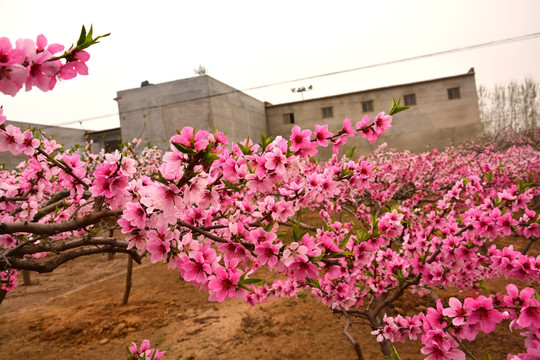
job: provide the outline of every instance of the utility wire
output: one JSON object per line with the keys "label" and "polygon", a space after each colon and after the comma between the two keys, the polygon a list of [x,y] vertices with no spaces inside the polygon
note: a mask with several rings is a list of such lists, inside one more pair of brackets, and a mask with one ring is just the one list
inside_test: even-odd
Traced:
{"label": "utility wire", "polygon": [[329,76],[377,67],[389,65],[421,59],[436,56],[471,50],[479,48],[492,46],[526,40],[538,37],[540,37],[540,32],[511,38],[479,44],[448,50],[401,59],[363,66],[350,69],[338,71],[317,75],[291,80],[253,87],[242,90],[245,91],[253,90],[271,86],[281,85],[293,82],[308,80],[321,77]]}
{"label": "utility wire", "polygon": [[[292,80],[283,81],[256,86],[239,90],[235,89],[231,91],[187,99],[163,105],[158,105],[146,108],[144,110],[149,110],[162,107],[190,102],[232,94],[240,92],[244,92],[254,90],[286,84],[294,82],[309,80],[317,78],[330,76],[367,69],[401,63],[437,56],[472,50],[480,48],[494,46],[532,39],[540,37],[540,32],[530,34],[514,37],[473,45],[437,52],[384,62],[343,70],[305,77]],[[117,113],[99,116],[55,124],[47,127],[65,125],[85,122],[93,120],[120,115]],[[139,111],[141,109],[131,111],[129,112]]]}

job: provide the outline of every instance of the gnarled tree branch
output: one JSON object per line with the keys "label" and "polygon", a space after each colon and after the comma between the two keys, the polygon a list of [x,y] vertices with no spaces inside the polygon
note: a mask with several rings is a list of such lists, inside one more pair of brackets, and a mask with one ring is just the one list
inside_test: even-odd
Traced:
{"label": "gnarled tree branch", "polygon": [[[135,249],[127,249],[129,242],[113,238],[84,238],[58,243],[41,243],[35,244],[29,243],[25,246],[19,246],[16,250],[9,252],[10,248],[0,254],[0,271],[10,268],[21,270],[29,270],[43,273],[52,271],[65,262],[84,256],[102,253],[125,253],[130,255],[137,263],[141,264],[142,256],[137,253]],[[38,253],[40,252],[54,252],[60,255],[47,259],[38,259],[26,257],[25,255]]]}
{"label": "gnarled tree branch", "polygon": [[29,233],[41,235],[52,235],[64,232],[78,230],[90,225],[94,224],[103,219],[120,215],[123,210],[103,210],[103,211],[92,213],[83,217],[72,220],[59,223],[40,223],[24,222],[0,223],[0,234]]}

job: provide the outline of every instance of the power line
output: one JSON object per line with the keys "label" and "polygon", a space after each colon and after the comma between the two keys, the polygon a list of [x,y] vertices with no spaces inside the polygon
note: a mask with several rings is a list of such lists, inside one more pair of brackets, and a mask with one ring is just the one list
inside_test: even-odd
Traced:
{"label": "power line", "polygon": [[329,76],[377,67],[389,65],[421,59],[436,56],[471,50],[479,48],[492,46],[526,40],[538,37],[540,37],[540,32],[536,33],[510,38],[474,45],[448,50],[427,54],[412,57],[369,65],[338,71],[312,76],[286,81],[280,82],[244,89],[243,91],[253,90],[270,86],[281,85],[292,82],[308,80],[321,77]]}
{"label": "power line", "polygon": [[[309,80],[324,77],[362,70],[401,63],[437,56],[472,50],[480,48],[488,47],[528,40],[535,38],[540,37],[540,32],[530,34],[498,40],[479,44],[461,47],[448,50],[421,55],[406,58],[384,62],[343,70],[305,77],[292,80],[283,81],[256,86],[239,90],[236,89],[231,91],[182,100],[163,105],[158,105],[146,108],[148,110],[156,108],[207,99],[210,98],[254,90],[286,84],[294,82]],[[118,113],[99,116],[55,124],[50,126],[59,126],[90,121],[119,115]],[[133,110],[132,112],[140,110]]]}
{"label": "power line", "polygon": [[[69,121],[48,125],[39,126],[41,125],[39,124],[34,124],[32,125],[36,125],[35,128],[41,130],[49,128],[78,123],[82,124],[84,122],[101,119],[119,115],[118,113],[115,113],[111,114],[103,115],[87,118],[81,119],[73,121]],[[23,123],[25,122],[18,121],[16,122]],[[9,120],[12,121],[17,121],[15,120]]]}

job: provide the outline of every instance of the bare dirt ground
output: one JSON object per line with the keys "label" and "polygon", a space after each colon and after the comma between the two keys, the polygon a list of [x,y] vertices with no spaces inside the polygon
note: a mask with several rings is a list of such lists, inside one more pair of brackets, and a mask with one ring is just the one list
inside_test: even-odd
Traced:
{"label": "bare dirt ground", "polygon": [[[215,304],[207,301],[207,294],[180,279],[177,270],[168,270],[165,264],[153,264],[134,265],[132,290],[128,305],[121,305],[125,282],[126,256],[118,255],[109,262],[106,256],[96,255],[68,263],[49,274],[32,274],[32,286],[21,285],[7,295],[0,307],[0,359],[127,359],[125,347],[133,341],[139,343],[146,338],[150,339],[151,345],[167,351],[166,360],[188,359],[355,359],[355,353],[343,333],[344,319],[339,319],[309,293],[304,293],[297,299],[284,298],[255,306],[247,305],[235,299]],[[523,351],[522,337],[508,330],[508,324],[503,323],[490,336],[481,336],[467,347],[479,358],[483,358],[488,351],[494,359],[505,359],[508,352],[518,353]],[[382,359],[379,347],[366,325],[355,324],[350,332],[360,342],[365,359]],[[410,294],[388,311],[392,314],[396,307],[410,315],[435,304],[429,296],[421,298]],[[422,344],[410,341],[396,346],[402,359],[424,359],[419,350]],[[504,289],[506,282],[502,280],[485,282],[486,290]],[[438,294],[443,298],[455,295],[455,291],[445,291]],[[530,254],[539,254],[539,244],[535,244]],[[525,244],[521,242],[515,245],[519,249]],[[536,287],[532,282],[524,285]]]}

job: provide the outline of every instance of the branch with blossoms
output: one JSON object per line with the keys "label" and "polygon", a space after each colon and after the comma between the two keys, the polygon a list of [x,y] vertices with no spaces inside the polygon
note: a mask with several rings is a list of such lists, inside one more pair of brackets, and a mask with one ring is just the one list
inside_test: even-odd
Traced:
{"label": "branch with blossoms", "polygon": [[74,78],[78,75],[88,75],[88,69],[86,64],[90,56],[85,49],[97,43],[99,39],[108,36],[109,34],[102,35],[94,38],[92,26],[87,34],[84,25],[76,46],[72,46],[61,55],[54,55],[64,50],[64,46],[59,44],[49,44],[45,36],[39,35],[36,41],[29,39],[21,39],[17,40],[14,48],[8,38],[4,37],[0,38],[0,92],[14,97],[23,86],[28,92],[35,86],[44,91],[51,91],[55,86],[58,79],[68,80]]}
{"label": "branch with blossoms", "polygon": [[403,342],[407,337],[412,340],[420,339],[425,346],[420,351],[429,358],[448,359],[465,359],[465,354],[475,358],[471,351],[464,345],[463,340],[473,341],[479,332],[488,334],[493,332],[498,324],[505,320],[510,322],[510,329],[521,330],[521,335],[525,337],[527,352],[517,355],[509,355],[508,359],[536,359],[540,354],[540,339],[538,331],[540,327],[540,302],[535,295],[535,290],[527,287],[520,291],[515,285],[511,284],[506,287],[507,295],[498,294],[487,297],[481,295],[475,298],[471,297],[465,298],[463,302],[456,298],[451,297],[446,308],[439,299],[436,308],[428,308],[426,312],[411,317],[407,316],[384,317],[384,327],[373,332],[380,342],[384,339]]}
{"label": "branch with blossoms", "polygon": [[[501,251],[492,246],[489,258],[484,258],[483,266],[490,269],[491,273],[486,277],[496,277],[497,273],[509,277],[513,277],[524,280],[540,281],[537,270],[538,266],[536,258],[524,256],[520,253],[513,251],[511,247]],[[410,265],[407,265],[407,270],[411,275],[404,277],[405,270],[399,268],[392,271],[395,277],[401,281],[390,296],[385,296],[372,311],[367,310],[347,310],[348,314],[368,319],[374,329],[382,328],[377,317],[380,312],[402,295],[405,289],[425,281],[426,272],[419,273],[414,276],[414,269],[410,269]],[[431,255],[425,254],[421,258],[427,259],[420,268],[425,268],[436,261],[440,264],[442,258],[448,259],[449,255],[445,249],[444,243],[440,243],[437,247],[433,249]],[[467,235],[470,242],[473,231],[481,233],[485,230],[478,221],[466,220],[464,225],[468,222],[466,226],[453,234],[453,242],[458,236]],[[511,227],[518,225],[518,221],[502,219],[500,211],[496,208],[490,211],[492,215],[498,214],[499,219],[494,221],[500,227],[496,230],[507,234]],[[433,283],[434,278],[424,285],[446,287],[451,284],[440,276],[438,281]],[[448,359],[453,359],[458,355],[448,348]],[[537,224],[533,222],[532,224],[522,224],[524,228],[536,228]],[[445,277],[452,277],[452,271],[445,270]],[[380,338],[383,344],[392,338]],[[447,260],[445,266],[451,265]],[[429,244],[429,239],[432,234],[426,238]],[[407,264],[415,264],[409,260]],[[454,282],[454,287],[460,284]],[[506,205],[515,205],[508,202]],[[504,197],[502,192],[499,197]],[[448,208],[444,213],[448,214]],[[385,251],[391,256],[391,252]],[[530,217],[530,210],[527,210]],[[441,284],[440,280],[444,280]],[[336,309],[334,311],[341,311]]]}
{"label": "branch with blossoms", "polygon": [[[483,224],[484,218],[482,222],[474,221],[470,221],[460,229],[454,227],[458,223],[452,223],[452,226],[446,230],[442,229],[442,234],[436,234],[435,227],[428,228],[426,245],[432,236],[439,242],[441,240],[440,235],[448,236],[452,230],[452,236],[459,237],[465,235],[470,237],[472,229],[477,230],[485,236],[484,232],[493,233],[513,234],[513,230],[529,229],[536,232],[538,230],[536,219],[527,224],[523,223],[521,227],[515,227],[519,221],[511,219],[508,213],[501,217],[502,213],[498,209],[494,209],[487,215],[491,217],[487,224]],[[463,186],[465,185],[471,195],[477,195],[480,189],[476,188],[479,186],[478,179],[471,181],[462,181],[454,185],[443,198],[438,204],[441,208],[441,212],[435,216],[433,205],[428,206],[428,212],[427,217],[431,223],[441,226],[447,223],[446,218],[449,214],[456,216],[455,211],[450,212],[451,208],[459,208],[469,203],[464,194]],[[376,316],[393,301],[400,297],[406,288],[417,285],[419,282],[422,274],[414,275],[406,280],[403,274],[412,272],[410,268],[402,269],[393,265],[391,275],[401,280],[395,292],[378,303],[373,313],[367,311],[351,310],[355,315],[359,315],[367,319],[371,319],[373,326],[377,326]],[[389,222],[383,222],[384,218],[379,218],[378,229],[380,233],[388,232],[388,236],[395,237],[400,232],[395,229],[403,229],[402,222],[418,225],[421,221],[405,218],[394,211],[387,213]],[[517,213],[521,212],[520,208],[526,208],[526,204],[539,189],[534,189],[518,196],[515,194],[511,195],[505,190],[499,193],[495,202],[499,204],[498,206],[506,205],[516,209]],[[443,249],[443,243],[439,243],[440,245],[432,250],[431,255],[425,254],[421,256],[426,260],[422,266],[428,265],[436,260],[439,261],[444,257],[438,255],[442,253],[447,257]],[[361,236],[362,241],[370,240],[374,233]],[[394,258],[398,259],[395,252],[389,252],[388,255],[390,259]],[[376,275],[377,266],[373,270],[365,269]],[[331,292],[320,290],[323,295],[331,294]],[[529,210],[526,210],[529,217],[535,214]],[[383,290],[382,294],[385,294],[387,290]],[[509,203],[510,200],[514,200],[514,203]],[[419,243],[422,248],[426,246]],[[401,206],[400,211],[405,210]],[[530,174],[536,175],[534,171]],[[370,212],[365,212],[369,216]],[[406,237],[401,236],[402,240]],[[408,238],[411,235],[406,234]]]}
{"label": "branch with blossoms", "polygon": [[[4,174],[13,176],[14,182],[20,182],[22,178],[35,179],[27,184],[25,202],[22,206],[31,204],[31,210],[22,209],[14,204],[5,204],[3,210],[7,211],[2,218],[12,220],[0,222],[0,238],[6,250],[0,252],[2,259],[0,268],[5,269],[15,268],[43,272],[49,272],[69,260],[97,253],[127,253],[140,263],[142,257],[136,251],[128,248],[128,243],[114,238],[101,239],[95,235],[102,226],[103,221],[112,219],[114,223],[121,211],[108,208],[101,210],[95,206],[95,200],[105,195],[95,195],[81,187],[81,181],[85,184],[90,182],[87,177],[89,171],[79,154],[55,154],[54,149],[44,156],[42,146],[46,146],[47,142],[43,142],[35,153],[30,157],[23,173]],[[117,155],[102,154],[103,159],[87,151],[84,156],[102,164],[104,158],[120,164],[110,178],[113,183],[115,178],[125,177],[125,173],[136,174],[135,160]],[[57,254],[47,261],[35,259],[34,255],[48,253]],[[79,241],[63,241],[67,236],[88,233]],[[144,166],[140,166],[138,171],[141,175],[145,173]],[[50,177],[56,177],[58,181],[50,182]],[[19,217],[20,222],[12,221]],[[7,183],[12,182],[6,176]],[[56,166],[61,161],[63,166]],[[79,175],[82,180],[75,180]],[[141,158],[146,156],[144,150]]]}

